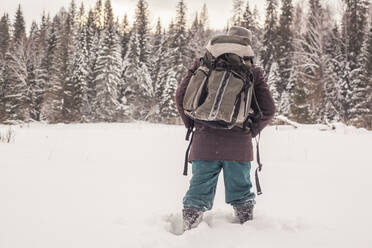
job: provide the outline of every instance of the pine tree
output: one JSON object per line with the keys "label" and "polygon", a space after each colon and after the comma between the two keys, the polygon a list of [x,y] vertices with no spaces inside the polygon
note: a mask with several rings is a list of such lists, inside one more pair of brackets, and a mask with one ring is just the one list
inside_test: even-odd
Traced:
{"label": "pine tree", "polygon": [[122,63],[120,42],[117,29],[118,28],[115,24],[110,0],[106,0],[105,5],[106,13],[104,22],[105,26],[100,44],[101,49],[98,51],[98,55],[94,70],[94,74],[95,78],[94,81],[96,96],[94,104],[96,120],[101,121],[115,121],[120,119],[123,113],[123,109],[119,101],[119,88],[122,83],[121,78],[121,67]]}
{"label": "pine tree", "polygon": [[166,77],[166,81],[164,86],[164,90],[162,93],[162,97],[161,108],[160,110],[162,118],[167,121],[178,116],[178,114],[174,98],[178,83],[177,82],[175,76],[175,72],[173,71],[168,71],[168,73]]}
{"label": "pine tree", "polygon": [[148,67],[149,65],[149,58],[151,49],[149,46],[150,42],[149,35],[149,21],[148,4],[146,0],[138,0],[137,7],[136,6],[135,27],[136,25],[135,33],[136,31],[138,36],[139,52],[139,61],[146,64]]}
{"label": "pine tree", "polygon": [[233,16],[232,21],[234,26],[242,26],[243,19],[244,5],[243,0],[233,0]]}
{"label": "pine tree", "polygon": [[73,118],[72,113],[74,106],[74,102],[73,98],[75,93],[74,91],[75,87],[73,81],[71,77],[73,74],[73,63],[74,58],[75,48],[74,44],[77,37],[78,14],[77,7],[74,0],[71,0],[70,7],[63,24],[62,45],[63,52],[62,57],[63,64],[62,71],[62,81],[64,82],[63,89],[63,113],[62,111],[64,121],[67,122],[72,121]]}
{"label": "pine tree", "polygon": [[346,62],[342,63],[341,74],[339,78],[337,83],[338,89],[338,99],[340,111],[340,117],[343,123],[350,124],[350,110],[352,105],[350,100],[352,97],[351,81],[350,78],[351,72],[350,63],[345,61]]}
{"label": "pine tree", "polygon": [[41,21],[40,29],[38,34],[33,43],[37,45],[36,51],[37,51],[34,55],[37,59],[37,65],[35,68],[35,84],[33,92],[33,108],[32,119],[39,121],[44,119],[42,112],[43,97],[44,97],[46,87],[47,87],[49,79],[49,75],[51,58],[48,56],[51,56],[51,52],[48,41],[49,33],[51,27],[50,18],[43,13]]}
{"label": "pine tree", "polygon": [[88,61],[88,56],[86,34],[87,30],[84,24],[80,24],[78,31],[78,36],[75,40],[74,48],[73,61],[71,71],[71,82],[73,86],[73,94],[72,99],[73,103],[71,116],[73,121],[85,121],[89,120],[89,108],[87,92],[88,92],[87,86],[88,82],[88,74],[89,70]]}
{"label": "pine tree", "polygon": [[13,30],[14,30],[9,50],[5,57],[6,62],[8,66],[7,79],[8,80],[5,86],[4,92],[5,108],[8,122],[29,121],[30,117],[30,101],[28,93],[28,87],[27,81],[28,75],[27,66],[26,42],[25,23],[20,5],[19,4],[16,14],[15,21],[13,25]]}
{"label": "pine tree", "polygon": [[86,36],[87,42],[86,41],[87,47],[87,51],[90,57],[94,44],[93,42],[96,31],[94,20],[94,13],[92,9],[91,8],[88,12],[87,23],[86,21],[87,32]]}
{"label": "pine tree", "polygon": [[[294,53],[293,40],[292,26],[293,22],[293,11],[292,0],[283,0],[282,5],[280,18],[279,22],[279,26],[277,30],[277,38],[276,42],[277,50],[276,49],[278,67],[279,75],[279,79],[275,83],[276,89],[280,96],[286,91],[289,97],[286,99],[285,97],[281,97],[283,100],[288,100],[292,92],[287,92],[292,88],[288,86],[291,84],[292,74],[294,73],[293,54]],[[289,113],[284,111],[282,108],[279,108],[279,113],[282,113],[289,116]]]}
{"label": "pine tree", "polygon": [[184,0],[180,0],[177,4],[176,9],[176,21],[174,25],[174,30],[172,30],[170,40],[171,40],[169,45],[170,51],[169,60],[171,61],[171,65],[176,74],[176,78],[177,82],[181,82],[182,79],[186,73],[187,69],[190,65],[193,58],[190,58],[190,54],[191,54],[187,38],[188,38],[186,25],[187,21],[186,17],[187,13],[187,8]]}
{"label": "pine tree", "polygon": [[[352,106],[350,110],[351,123],[359,127],[368,127],[370,130],[372,126],[372,118],[371,99],[372,75],[372,26],[370,24],[370,29],[366,36],[361,52],[359,63],[361,65],[360,69],[355,69],[352,73],[358,74],[355,76],[351,75],[351,78],[356,78],[351,82],[352,94],[351,98]],[[371,24],[372,24],[372,15],[371,17]]]}
{"label": "pine tree", "polygon": [[326,34],[332,32],[332,25],[327,25],[331,16],[328,9],[321,6],[318,0],[310,0],[309,2],[310,8],[306,23],[306,31],[301,41],[301,47],[299,51],[300,57],[300,68],[301,78],[306,81],[304,82],[307,88],[307,94],[308,92],[307,100],[310,105],[310,111],[312,119],[317,122],[323,122],[326,115],[324,106],[327,106],[327,98],[326,91],[327,85],[332,80],[334,84],[334,74],[330,69],[334,61],[332,57],[326,54],[325,47]]}
{"label": "pine tree", "polygon": [[54,17],[50,29],[48,30],[47,41],[47,52],[45,58],[43,59],[42,66],[48,72],[48,76],[42,103],[41,108],[41,119],[42,119],[50,123],[56,123],[62,121],[63,93],[64,74],[62,69],[63,67],[64,48],[61,37],[63,33],[63,22],[64,14],[65,13],[61,12]]}
{"label": "pine tree", "polygon": [[340,121],[340,106],[338,98],[339,94],[339,89],[338,80],[341,75],[341,71],[342,63],[343,58],[341,49],[342,49],[340,33],[337,24],[333,24],[334,27],[331,32],[327,33],[325,37],[324,46],[324,51],[326,55],[330,59],[327,68],[324,70],[327,76],[324,82],[325,97],[324,102],[324,121],[328,122],[333,121]]}
{"label": "pine tree", "polygon": [[260,52],[263,46],[262,43],[263,36],[263,32],[262,28],[260,24],[260,15],[257,6],[256,4],[252,13],[252,20],[251,18],[252,23],[250,25],[250,29],[252,33],[252,47],[255,54],[255,58],[254,61],[257,65],[262,66],[261,61]]}
{"label": "pine tree", "polygon": [[104,26],[104,8],[102,0],[97,0],[95,9],[94,10],[94,20],[95,28],[98,30],[102,30]]}
{"label": "pine tree", "polygon": [[131,105],[132,118],[142,120],[150,120],[154,118],[153,114],[152,107],[157,106],[155,95],[155,82],[152,81],[152,76],[150,71],[154,71],[156,66],[153,62],[153,58],[149,57],[152,50],[149,33],[148,5],[145,0],[138,0],[136,11],[136,16],[129,43],[128,51],[124,60],[123,71],[124,84],[122,92],[129,105]]}
{"label": "pine tree", "polygon": [[28,75],[27,79],[28,91],[27,90],[29,100],[30,108],[30,117],[34,120],[39,120],[39,108],[38,104],[40,100],[39,98],[41,89],[39,88],[38,81],[37,73],[41,63],[41,54],[42,54],[40,50],[41,46],[39,43],[39,39],[40,31],[35,21],[34,21],[31,26],[30,32],[27,41],[25,45],[26,60],[27,74]]}
{"label": "pine tree", "polygon": [[268,79],[269,77],[268,73],[271,71],[271,67],[273,62],[276,57],[276,45],[277,23],[277,0],[266,0],[267,4],[266,11],[266,17],[264,27],[263,41],[261,53],[261,57],[262,65],[266,74],[265,78]]}
{"label": "pine tree", "polygon": [[152,82],[150,73],[146,64],[140,61],[140,47],[139,43],[140,37],[139,33],[135,30],[137,26],[134,26],[134,31],[133,29],[129,44],[129,49],[125,59],[124,60],[124,74],[125,84],[124,95],[131,106],[132,116],[134,119],[143,120],[148,117],[148,113],[152,106],[154,106],[155,95],[155,91]]}
{"label": "pine tree", "polygon": [[243,13],[241,24],[241,26],[246,28],[250,30],[253,30],[254,21],[252,12],[251,11],[249,4],[249,1],[247,1],[245,9]]}
{"label": "pine tree", "polygon": [[122,54],[122,58],[124,59],[128,50],[128,46],[130,38],[131,32],[127,14],[125,14],[121,25],[121,38]]}
{"label": "pine tree", "polygon": [[19,43],[15,46],[7,53],[6,58],[8,65],[9,73],[8,71],[9,80],[4,91],[5,91],[6,110],[8,117],[8,121],[12,122],[23,121],[29,121],[30,117],[29,100],[27,78],[28,78],[27,63],[27,59],[23,43]]}
{"label": "pine tree", "polygon": [[22,10],[21,7],[20,3],[18,6],[18,8],[16,13],[15,22],[13,26],[13,41],[15,44],[18,43],[23,43],[25,38],[26,38],[25,23]]}
{"label": "pine tree", "polygon": [[[164,56],[165,54],[165,50],[164,35],[162,31],[162,26],[160,20],[160,18],[158,18],[156,29],[155,33],[152,40],[152,54],[151,58],[152,62],[151,62],[153,65],[150,72],[153,86],[152,86],[156,93],[156,88],[158,87],[159,81],[159,75],[162,69],[163,64],[166,59]],[[160,97],[155,94],[157,99],[157,103],[159,101]]]}
{"label": "pine tree", "polygon": [[112,5],[110,0],[105,0],[103,11],[103,28],[112,28],[114,24],[114,18]]}
{"label": "pine tree", "polygon": [[204,2],[202,9],[201,14],[200,12],[199,23],[200,29],[205,30],[203,31],[207,31],[209,28],[209,24],[208,9],[206,4]]}
{"label": "pine tree", "polygon": [[5,105],[6,104],[5,97],[5,92],[7,81],[7,68],[4,60],[2,59],[0,59],[0,123],[1,123],[7,119],[7,117]]}
{"label": "pine tree", "polygon": [[4,121],[7,119],[5,106],[6,102],[5,97],[6,84],[8,84],[8,72],[9,72],[5,58],[6,53],[7,54],[10,44],[9,20],[8,15],[4,13],[0,21],[0,123]]}
{"label": "pine tree", "polygon": [[10,42],[9,20],[9,19],[8,15],[4,13],[5,14],[1,17],[0,24],[0,59],[5,57],[5,55],[7,52],[9,48]]}
{"label": "pine tree", "polygon": [[188,39],[189,43],[190,55],[189,53],[190,58],[196,58],[201,56],[202,51],[204,48],[202,44],[202,37],[203,31],[201,28],[200,21],[199,23],[198,13],[196,13],[195,16],[194,20],[190,29],[188,32]]}
{"label": "pine tree", "polygon": [[358,64],[358,58],[361,52],[362,46],[364,40],[365,30],[367,23],[368,10],[369,0],[343,0],[346,4],[346,9],[344,19],[344,24],[345,28],[344,32],[344,40],[346,48],[347,56],[347,61],[350,62],[350,69],[353,70],[359,67]]}
{"label": "pine tree", "polygon": [[308,90],[304,81],[298,73],[298,78],[295,79],[296,83],[294,87],[294,91],[292,97],[292,103],[290,106],[291,117],[295,118],[296,121],[300,123],[311,123],[312,121],[310,110],[310,105],[308,104],[308,100],[307,98],[309,93],[307,92]]}
{"label": "pine tree", "polygon": [[92,120],[95,112],[93,103],[95,101],[96,93],[96,88],[94,84],[95,75],[94,74],[94,69],[96,65],[97,59],[98,50],[100,49],[100,45],[99,40],[100,32],[97,28],[95,18],[96,10],[89,9],[88,16],[86,26],[86,42],[88,57],[88,70],[87,93],[88,101],[90,104],[89,112],[89,116]]}

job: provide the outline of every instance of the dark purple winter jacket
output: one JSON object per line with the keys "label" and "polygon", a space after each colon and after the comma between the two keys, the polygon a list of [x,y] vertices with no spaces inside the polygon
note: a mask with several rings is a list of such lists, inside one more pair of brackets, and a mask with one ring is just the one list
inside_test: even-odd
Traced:
{"label": "dark purple winter jacket", "polygon": [[[275,107],[273,99],[268,86],[263,76],[262,68],[254,67],[253,71],[254,79],[254,89],[257,99],[259,105],[264,116],[253,122],[252,130],[244,130],[235,126],[232,130],[216,129],[207,127],[199,123],[195,123],[195,132],[189,155],[189,161],[196,160],[214,160],[237,161],[241,161],[245,162],[253,160],[253,156],[252,137],[255,137],[265,126],[269,124],[273,117],[275,112]],[[187,129],[190,125],[191,119],[184,114],[183,103],[184,96],[193,71],[198,67],[194,66],[188,72],[177,89],[175,99],[178,111]],[[252,107],[256,112],[257,108],[252,104]]]}

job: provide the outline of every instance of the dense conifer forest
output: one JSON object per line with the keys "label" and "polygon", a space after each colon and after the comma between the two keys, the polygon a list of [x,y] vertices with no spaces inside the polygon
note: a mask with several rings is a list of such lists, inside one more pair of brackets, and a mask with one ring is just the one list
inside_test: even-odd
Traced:
{"label": "dense conifer forest", "polygon": [[174,16],[169,26],[164,27],[161,22],[151,23],[149,18],[150,10],[146,0],[138,0],[133,23],[129,21],[126,13],[120,19],[114,15],[110,0],[98,0],[94,8],[87,9],[82,3],[79,7],[73,0],[67,8],[63,7],[54,17],[44,12],[40,21],[32,23],[27,31],[21,4],[15,13],[3,13],[0,20],[0,123],[9,124],[37,121],[52,123],[107,122],[124,122],[137,120],[164,123],[178,123],[178,115],[174,100],[175,90],[194,60],[203,54],[205,45],[213,35],[225,33],[229,26],[240,25],[253,31],[253,47],[256,54],[255,65],[262,67],[276,102],[277,114],[301,123],[330,123],[335,121],[372,129],[372,13],[369,0],[342,0],[343,10],[341,21],[337,19],[332,7],[319,0],[309,0],[294,4],[292,0],[266,0],[266,15],[260,18],[257,8],[248,1],[234,0],[231,16],[220,30],[212,30],[209,26],[208,7],[205,3],[193,20],[187,20],[187,1],[179,0],[174,7]]}

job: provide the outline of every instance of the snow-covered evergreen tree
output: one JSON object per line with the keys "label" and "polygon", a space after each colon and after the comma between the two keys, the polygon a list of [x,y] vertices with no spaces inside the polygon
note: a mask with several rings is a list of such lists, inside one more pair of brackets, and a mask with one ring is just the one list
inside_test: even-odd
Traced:
{"label": "snow-covered evergreen tree", "polygon": [[155,91],[153,85],[150,73],[146,64],[140,61],[139,36],[138,32],[135,30],[137,26],[134,26],[130,40],[129,45],[129,49],[123,63],[125,83],[124,87],[124,95],[127,100],[130,107],[132,113],[132,117],[135,119],[143,120],[147,117],[153,103],[155,95]]}
{"label": "snow-covered evergreen tree", "polygon": [[25,21],[23,16],[23,12],[21,8],[21,5],[19,4],[16,12],[15,21],[13,27],[13,41],[15,44],[18,43],[23,43],[25,38],[26,38],[26,33],[25,29],[26,29],[25,25]]}
{"label": "snow-covered evergreen tree", "polygon": [[309,96],[307,85],[305,84],[305,80],[302,80],[301,75],[302,74],[297,74],[298,77],[297,77],[295,81],[296,83],[293,90],[292,99],[292,103],[290,106],[291,117],[295,119],[297,122],[302,123],[311,123],[312,121],[311,115],[310,106],[308,102],[308,94]]}
{"label": "snow-covered evergreen tree", "polygon": [[147,119],[149,120],[154,118],[152,109],[155,105],[155,93],[154,84],[150,72],[156,65],[152,62],[154,58],[150,58],[150,54],[152,49],[151,46],[149,32],[148,5],[145,0],[139,0],[137,4],[135,22],[132,30],[127,53],[123,65],[123,73],[124,83],[122,91],[127,103],[131,106],[132,118],[143,120]]}
{"label": "snow-covered evergreen tree", "polygon": [[[267,82],[268,84],[273,97],[276,108],[278,109],[281,103],[281,96],[277,90],[275,82],[276,82],[281,79],[280,78],[279,74],[278,65],[275,61],[270,68],[271,71],[266,74],[269,75]],[[275,115],[279,115],[279,111],[276,111]]]}
{"label": "snow-covered evergreen tree", "polygon": [[169,43],[170,52],[169,59],[171,62],[172,67],[176,74],[176,79],[179,84],[186,73],[187,69],[190,65],[193,58],[190,58],[190,54],[191,54],[187,38],[188,38],[186,25],[187,21],[186,17],[187,15],[187,8],[184,0],[180,0],[177,4],[176,11],[176,21],[174,24],[174,30],[169,33],[173,35],[170,38],[170,45]]}
{"label": "snow-covered evergreen tree", "polygon": [[43,48],[40,42],[40,32],[39,28],[35,22],[32,22],[30,33],[27,40],[25,49],[26,53],[27,60],[27,75],[28,95],[30,107],[30,115],[33,120],[40,121],[40,107],[42,91],[45,86],[38,84],[39,82],[38,77],[39,69],[41,65],[41,59],[44,54],[42,50]]}
{"label": "snow-covered evergreen tree", "polygon": [[9,21],[8,14],[4,13],[0,20],[0,122],[3,122],[6,118],[7,120],[6,114],[5,103],[6,105],[5,94],[6,85],[8,82],[8,69],[7,64],[5,59],[5,55],[7,54],[10,44],[10,25]]}
{"label": "snow-covered evergreen tree", "polygon": [[62,116],[63,96],[63,76],[62,67],[63,48],[61,36],[63,32],[63,28],[62,21],[60,14],[59,12],[53,19],[51,26],[48,30],[47,39],[47,51],[45,56],[42,62],[42,67],[47,73],[47,77],[45,91],[43,97],[43,101],[41,107],[41,118],[46,121],[50,123],[54,123],[59,122],[63,120]]}
{"label": "snow-covered evergreen tree", "polygon": [[208,8],[206,4],[204,2],[202,9],[200,13],[199,19],[199,23],[200,29],[205,30],[203,31],[208,31],[209,27],[209,21]]}
{"label": "snow-covered evergreen tree", "polygon": [[160,105],[163,89],[163,85],[161,85],[164,74],[169,68],[169,62],[167,56],[168,51],[167,42],[167,36],[163,30],[159,17],[157,24],[155,34],[153,38],[152,46],[153,50],[152,52],[153,56],[151,57],[153,65],[152,70],[150,73],[151,75],[153,87],[155,93],[156,103]]}
{"label": "snow-covered evergreen tree", "polygon": [[262,48],[260,52],[262,64],[263,68],[266,73],[265,75],[265,79],[269,79],[269,73],[271,70],[271,66],[273,62],[276,57],[276,42],[277,24],[278,20],[277,19],[277,0],[266,0],[267,7],[266,8],[266,17],[264,26],[264,30]]}
{"label": "snow-covered evergreen tree", "polygon": [[35,72],[35,89],[33,90],[34,100],[34,109],[33,118],[38,121],[46,119],[42,114],[42,109],[44,98],[45,91],[49,83],[49,79],[51,70],[52,55],[53,56],[55,50],[56,40],[53,39],[57,37],[51,34],[53,29],[50,20],[49,16],[45,16],[45,11],[42,16],[40,28],[38,36],[35,41],[38,46],[36,55],[38,59],[38,65]]}
{"label": "snow-covered evergreen tree", "polygon": [[[87,94],[88,90],[88,81],[89,69],[88,60],[87,41],[86,36],[87,32],[87,28],[84,24],[80,22],[76,38],[74,40],[74,52],[72,56],[72,60],[71,73],[70,80],[73,87],[73,92],[72,99],[73,103],[71,111],[71,116],[73,121],[82,121],[84,122],[89,120],[90,107],[88,102],[88,98]],[[81,20],[83,18],[78,18]]]}
{"label": "snow-covered evergreen tree", "polygon": [[246,4],[243,14],[241,24],[241,26],[246,28],[250,30],[252,30],[253,29],[254,21],[252,12],[249,5],[249,1],[247,1]]}
{"label": "snow-covered evergreen tree", "polygon": [[178,116],[178,112],[176,106],[174,96],[175,98],[175,94],[178,84],[178,83],[175,77],[175,72],[173,71],[168,71],[168,73],[165,79],[164,89],[162,93],[162,99],[160,111],[162,116],[163,120],[169,120]]}
{"label": "snow-covered evergreen tree", "polygon": [[105,3],[106,14],[104,22],[106,26],[103,31],[102,38],[100,45],[101,48],[98,52],[97,61],[95,65],[94,72],[95,77],[94,82],[96,92],[96,96],[94,104],[95,106],[95,119],[99,121],[114,121],[124,119],[124,109],[119,100],[119,88],[122,83],[121,78],[121,67],[122,63],[120,41],[115,23],[110,0],[106,0]]}
{"label": "snow-covered evergreen tree", "polygon": [[346,10],[344,16],[344,36],[343,36],[346,48],[347,61],[350,63],[350,69],[353,70],[359,68],[359,64],[358,59],[360,54],[364,39],[365,34],[365,30],[367,23],[369,0],[344,0],[346,6]]}
{"label": "snow-covered evergreen tree", "polygon": [[350,86],[352,90],[350,116],[352,125],[353,124],[360,127],[371,127],[372,117],[372,111],[370,103],[371,98],[372,76],[372,15],[371,20],[370,28],[363,45],[359,62],[360,68],[353,71],[352,73],[357,75],[351,75],[352,80]]}
{"label": "snow-covered evergreen tree", "polygon": [[131,32],[129,23],[127,14],[125,14],[123,18],[123,20],[120,28],[121,34],[121,38],[122,54],[122,58],[124,59],[126,55],[128,48]]}
{"label": "snow-covered evergreen tree", "polygon": [[5,59],[8,66],[8,81],[4,90],[5,97],[5,109],[7,116],[7,122],[30,121],[30,106],[28,90],[29,90],[27,80],[28,76],[27,65],[27,56],[25,46],[26,40],[25,23],[21,6],[19,5],[16,13],[16,17],[13,26],[13,30],[14,30],[10,47]]}
{"label": "snow-covered evergreen tree", "polygon": [[323,110],[324,108],[324,114],[323,119],[327,122],[340,120],[340,108],[339,97],[338,99],[340,89],[338,83],[339,78],[341,74],[342,61],[344,57],[342,56],[341,47],[341,39],[337,24],[333,24],[334,27],[331,32],[330,32],[325,35],[324,46],[324,51],[326,55],[330,59],[325,70],[327,76],[324,84],[325,96]]}
{"label": "snow-covered evergreen tree", "polygon": [[102,30],[104,27],[104,10],[103,1],[101,0],[97,0],[96,5],[94,11],[94,24],[96,29],[98,30]]}
{"label": "snow-covered evergreen tree", "polygon": [[311,119],[317,122],[323,121],[325,116],[326,94],[325,90],[326,88],[326,83],[330,81],[334,81],[334,74],[329,69],[333,62],[332,57],[326,54],[325,47],[326,34],[332,32],[332,25],[328,25],[327,19],[329,18],[328,10],[323,8],[320,4],[318,0],[310,0],[309,2],[310,8],[306,23],[306,31],[301,42],[301,47],[298,53],[300,54],[300,62],[299,66],[302,80],[305,80],[305,86],[307,89],[306,93],[308,93],[307,100],[310,106]]}
{"label": "snow-covered evergreen tree", "polygon": [[149,67],[149,62],[150,64],[149,58],[151,51],[150,43],[149,30],[149,17],[148,4],[146,0],[138,0],[136,10],[135,23],[136,29],[134,30],[137,34],[138,38],[139,60],[139,62],[144,63]]}
{"label": "snow-covered evergreen tree", "polygon": [[10,43],[9,19],[8,14],[6,14],[4,13],[0,20],[0,59],[5,57],[6,52],[7,53]]}
{"label": "snow-covered evergreen tree", "polygon": [[246,28],[249,29],[252,33],[252,43],[251,45],[255,53],[255,62],[256,60],[259,64],[260,62],[260,51],[262,47],[262,40],[261,42],[262,36],[262,30],[259,23],[259,15],[258,10],[256,5],[254,9],[255,10],[250,9],[249,1],[247,1],[246,4],[245,9],[243,13],[241,24],[241,26]]}
{"label": "snow-covered evergreen tree", "polygon": [[277,55],[278,67],[280,75],[280,81],[277,82],[277,88],[280,95],[287,87],[288,82],[292,71],[293,63],[293,58],[292,60],[294,50],[293,45],[293,35],[292,31],[293,15],[293,11],[292,0],[283,0],[277,33]]}
{"label": "snow-covered evergreen tree", "polygon": [[281,13],[279,21],[279,25],[277,31],[276,45],[277,47],[276,53],[278,66],[279,76],[279,80],[275,81],[275,86],[277,91],[281,97],[281,103],[279,106],[278,112],[287,116],[291,113],[288,113],[290,104],[292,84],[295,84],[293,76],[294,72],[295,73],[293,61],[294,52],[292,27],[293,21],[293,11],[292,0],[283,0],[282,3]]}
{"label": "snow-covered evergreen tree", "polygon": [[2,59],[0,59],[0,123],[1,123],[7,119],[6,111],[5,106],[6,103],[5,98],[5,92],[7,80],[7,68],[4,60]]}
{"label": "snow-covered evergreen tree", "polygon": [[244,4],[243,0],[233,0],[233,13],[232,22],[234,26],[242,26],[243,18],[244,8]]}
{"label": "snow-covered evergreen tree", "polygon": [[78,20],[78,12],[77,7],[74,0],[71,0],[70,6],[64,24],[64,31],[62,36],[63,48],[64,52],[63,57],[63,69],[62,67],[64,85],[63,90],[64,95],[63,104],[63,118],[65,122],[74,120],[74,118],[72,113],[74,108],[74,104],[75,86],[73,81],[71,77],[73,76],[73,71],[75,56],[74,58],[76,46],[74,45],[77,38]]}

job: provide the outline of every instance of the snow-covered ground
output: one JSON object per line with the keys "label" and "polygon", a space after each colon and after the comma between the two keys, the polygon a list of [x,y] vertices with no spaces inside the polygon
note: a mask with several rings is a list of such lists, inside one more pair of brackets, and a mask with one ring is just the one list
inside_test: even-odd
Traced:
{"label": "snow-covered ground", "polygon": [[166,248],[170,247],[191,248],[285,247],[372,248],[372,132],[338,125],[336,130],[321,131],[315,126],[305,126],[295,129],[289,126],[269,127],[263,132],[261,140],[261,154],[264,166],[261,178],[264,195],[257,197],[254,221],[242,225],[233,223],[233,209],[224,203],[223,177],[220,177],[214,209],[206,213],[204,220],[199,227],[180,235],[182,199],[187,188],[190,177],[182,176],[184,153],[188,143],[184,141],[185,127],[137,123],[130,124],[32,125],[28,127],[14,127],[15,141],[9,144],[0,143],[0,248]]}

